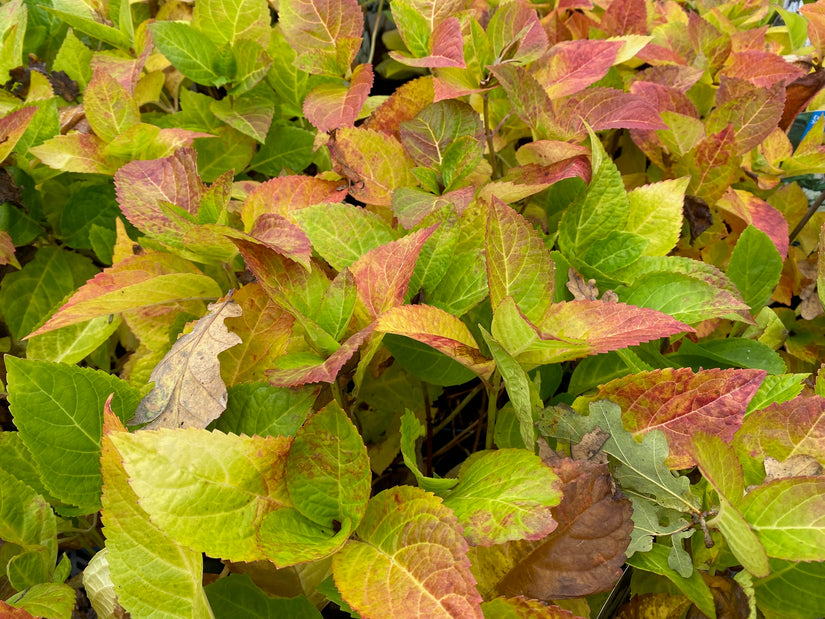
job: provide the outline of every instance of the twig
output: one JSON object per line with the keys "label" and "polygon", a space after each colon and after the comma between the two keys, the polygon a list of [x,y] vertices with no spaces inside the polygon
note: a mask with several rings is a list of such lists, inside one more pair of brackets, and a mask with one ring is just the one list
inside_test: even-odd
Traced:
{"label": "twig", "polygon": [[493,133],[490,127],[490,120],[488,94],[484,93],[482,96],[483,102],[483,116],[484,126],[491,168],[491,176],[493,180],[497,179],[499,177],[497,160],[493,142]]}
{"label": "twig", "polygon": [[367,63],[372,64],[376,47],[377,38],[384,4],[384,0],[380,0],[375,21],[373,28],[370,45],[370,49]]}

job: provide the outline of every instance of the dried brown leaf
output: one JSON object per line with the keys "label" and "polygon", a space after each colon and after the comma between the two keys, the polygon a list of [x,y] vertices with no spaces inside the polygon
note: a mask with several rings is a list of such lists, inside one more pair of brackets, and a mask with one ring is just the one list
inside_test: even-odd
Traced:
{"label": "dried brown leaf", "polygon": [[822,475],[823,471],[823,467],[821,463],[811,456],[803,454],[798,454],[788,458],[784,461],[780,461],[768,455],[764,461],[766,476],[763,483],[767,483],[776,479],[791,477],[813,476]]}
{"label": "dried brown leaf", "polygon": [[598,300],[599,291],[595,284],[595,279],[586,280],[572,267],[568,269],[568,277],[567,288],[577,301],[586,300],[593,301]]}

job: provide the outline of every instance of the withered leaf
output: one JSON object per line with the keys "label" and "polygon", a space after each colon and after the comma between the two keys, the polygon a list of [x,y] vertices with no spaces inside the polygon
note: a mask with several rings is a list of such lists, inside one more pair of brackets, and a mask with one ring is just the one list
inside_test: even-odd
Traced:
{"label": "withered leaf", "polygon": [[821,463],[810,455],[802,454],[798,454],[788,458],[784,461],[780,461],[768,455],[764,461],[766,476],[763,483],[767,483],[776,479],[791,477],[812,476],[822,475],[823,471],[823,467]]}
{"label": "withered leaf", "polygon": [[601,456],[595,461],[601,464],[607,464],[607,455],[600,451],[611,435],[597,426],[597,427],[585,434],[579,443],[571,447],[571,454],[575,460],[591,460],[598,455]]}
{"label": "withered leaf", "polygon": [[713,220],[712,215],[708,205],[704,200],[696,196],[688,196],[685,197],[683,212],[689,226],[692,242],[713,224]]}
{"label": "withered leaf", "polygon": [[[740,585],[731,578],[724,576],[714,576],[701,574],[712,592],[717,619],[737,619],[750,616],[750,609],[747,595]],[[687,612],[686,619],[701,619],[707,616],[693,605]]]}
{"label": "withered leaf", "polygon": [[571,266],[568,270],[568,277],[567,288],[577,301],[586,300],[593,301],[598,300],[599,291],[595,284],[595,279],[586,280]]}
{"label": "withered leaf", "polygon": [[204,428],[224,411],[227,403],[227,388],[220,375],[219,353],[241,343],[241,338],[227,329],[223,319],[241,316],[242,310],[238,304],[228,299],[222,303],[209,305],[209,313],[198,320],[191,332],[180,337],[152,372],[150,378],[155,384],[152,390],[141,401],[130,424],[150,423],[144,429],[177,428],[191,427]]}
{"label": "withered leaf", "polygon": [[781,129],[787,132],[790,128],[797,115],[805,109],[813,98],[825,84],[825,70],[819,69],[799,78],[787,85],[784,109],[779,125]]}
{"label": "withered leaf", "polygon": [[610,590],[622,574],[621,568],[625,561],[625,552],[630,542],[632,506],[629,500],[618,491],[606,465],[584,460],[561,459],[549,463],[563,483],[563,500],[552,512],[559,525],[557,529],[538,543],[531,552],[503,577],[497,588],[499,593],[508,596],[524,595],[535,599],[546,600],[578,597]]}

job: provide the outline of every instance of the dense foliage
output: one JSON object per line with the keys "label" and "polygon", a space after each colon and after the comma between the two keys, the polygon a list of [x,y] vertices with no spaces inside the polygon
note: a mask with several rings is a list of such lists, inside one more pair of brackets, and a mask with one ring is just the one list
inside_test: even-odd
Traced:
{"label": "dense foliage", "polygon": [[[825,173],[824,119],[810,125],[801,141],[787,136],[798,113],[824,105],[825,0],[790,13],[763,0],[562,0],[546,3],[445,0],[194,0],[11,0],[0,6],[0,258],[7,408],[0,419],[0,616],[69,618],[81,585],[99,617],[317,617],[337,612],[365,617],[823,617],[825,609],[825,377],[818,366],[825,343],[825,268],[819,232],[825,222],[794,178]],[[65,551],[92,557],[80,576]]]}

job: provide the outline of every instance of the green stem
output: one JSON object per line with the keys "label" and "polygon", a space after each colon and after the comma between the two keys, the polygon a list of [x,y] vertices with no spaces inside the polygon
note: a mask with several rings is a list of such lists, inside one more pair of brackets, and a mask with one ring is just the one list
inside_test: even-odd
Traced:
{"label": "green stem", "polygon": [[482,96],[483,102],[483,119],[489,157],[491,168],[491,178],[494,180],[499,177],[497,159],[493,142],[493,133],[490,127],[490,119],[488,95],[485,92]]}
{"label": "green stem", "polygon": [[376,47],[377,40],[382,12],[384,4],[384,0],[380,0],[378,8],[375,22],[372,33],[370,45],[370,49],[367,63],[372,64]]}
{"label": "green stem", "polygon": [[501,376],[497,370],[494,375],[492,389],[488,388],[487,433],[485,443],[485,449],[491,449],[493,445],[497,410],[497,402],[501,384]]}

